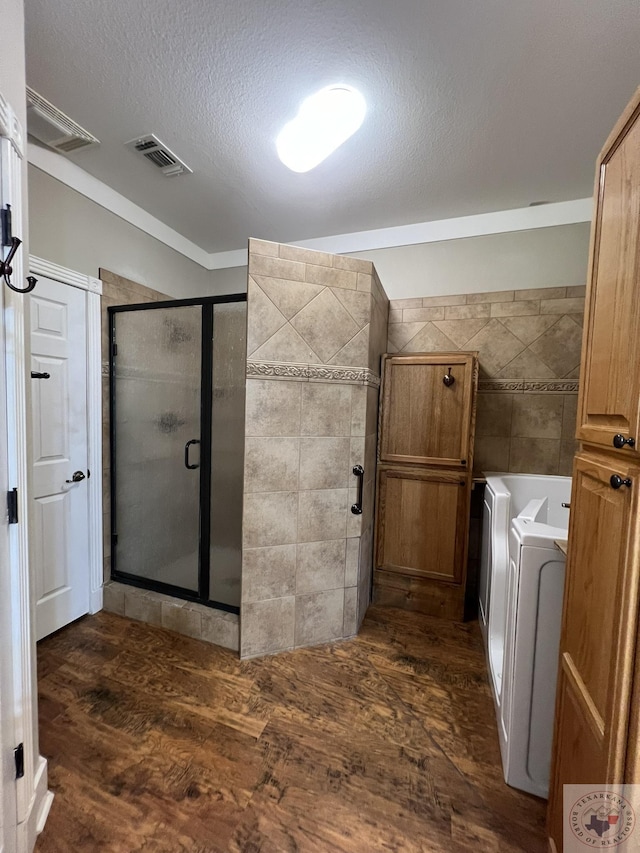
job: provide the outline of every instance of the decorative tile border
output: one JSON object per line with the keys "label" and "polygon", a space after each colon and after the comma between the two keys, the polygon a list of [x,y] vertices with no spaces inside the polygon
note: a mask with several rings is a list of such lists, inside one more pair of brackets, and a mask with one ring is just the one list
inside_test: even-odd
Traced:
{"label": "decorative tile border", "polygon": [[380,387],[380,377],[368,368],[341,366],[332,366],[312,364],[297,364],[261,361],[247,361],[247,376],[268,379],[288,379],[302,381],[342,382],[358,385],[362,384],[373,387]]}
{"label": "decorative tile border", "polygon": [[524,381],[505,380],[480,380],[478,390],[482,392],[531,393],[560,393],[564,394],[573,393],[578,393],[579,383],[577,380]]}

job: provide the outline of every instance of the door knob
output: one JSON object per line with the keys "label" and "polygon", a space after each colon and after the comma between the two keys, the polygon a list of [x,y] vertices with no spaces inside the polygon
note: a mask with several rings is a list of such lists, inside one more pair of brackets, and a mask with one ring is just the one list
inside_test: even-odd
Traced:
{"label": "door knob", "polygon": [[81,481],[85,479],[85,475],[82,471],[78,470],[79,471],[74,472],[71,479],[64,480],[67,483],[76,483]]}
{"label": "door knob", "polygon": [[614,447],[621,449],[626,445],[632,449],[635,445],[635,439],[632,437],[626,438],[621,434],[616,434],[614,437],[612,442]]}
{"label": "door knob", "polygon": [[623,478],[617,474],[613,474],[610,478],[610,484],[612,488],[617,489],[621,488],[623,485],[631,489],[632,484],[632,480],[629,478]]}

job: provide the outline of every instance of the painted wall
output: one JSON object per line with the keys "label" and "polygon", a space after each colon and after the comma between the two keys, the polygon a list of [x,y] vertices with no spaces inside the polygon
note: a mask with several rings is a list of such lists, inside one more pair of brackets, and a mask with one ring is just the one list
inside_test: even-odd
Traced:
{"label": "painted wall", "polygon": [[[513,289],[514,285],[524,289],[558,287],[586,283],[590,223],[568,225],[376,250],[348,255],[372,261],[384,282],[385,292],[393,299],[464,293],[475,293]],[[246,266],[212,271],[218,292],[240,292],[246,290]]]}
{"label": "painted wall", "polygon": [[516,286],[523,289],[560,287],[586,283],[589,242],[589,222],[569,225],[384,249],[358,253],[353,256],[373,261],[384,283],[385,289],[391,299],[509,290]]}
{"label": "painted wall", "polygon": [[[82,273],[97,277],[99,268],[105,268],[119,275],[177,298],[195,297],[229,291],[218,289],[214,272],[209,271],[131,225],[124,220],[66,186],[35,167],[28,166],[30,250],[32,254]],[[246,291],[246,273],[242,291]]]}

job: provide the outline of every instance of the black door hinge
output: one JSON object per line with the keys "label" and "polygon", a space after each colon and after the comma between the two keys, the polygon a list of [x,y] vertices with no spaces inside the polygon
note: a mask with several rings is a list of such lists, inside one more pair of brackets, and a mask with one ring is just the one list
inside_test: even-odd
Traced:
{"label": "black door hinge", "polygon": [[18,524],[18,492],[16,487],[7,492],[8,522],[10,524]]}
{"label": "black door hinge", "polygon": [[112,534],[112,545],[115,546],[118,544],[118,534]]}
{"label": "black door hinge", "polygon": [[24,747],[22,742],[14,749],[15,767],[16,774],[15,778],[20,779],[24,777]]}
{"label": "black door hinge", "polygon": [[112,354],[114,357],[117,356],[117,350],[118,348],[116,342],[112,343]]}

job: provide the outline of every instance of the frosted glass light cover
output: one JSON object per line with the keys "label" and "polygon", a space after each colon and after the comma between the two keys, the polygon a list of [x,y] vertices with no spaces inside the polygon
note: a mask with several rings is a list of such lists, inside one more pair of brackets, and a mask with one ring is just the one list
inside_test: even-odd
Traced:
{"label": "frosted glass light cover", "polygon": [[362,125],[366,112],[366,103],[362,95],[350,86],[328,86],[303,101],[296,117],[285,126],[276,139],[276,147],[280,160],[291,170],[299,173],[306,172],[314,168],[354,134]]}

